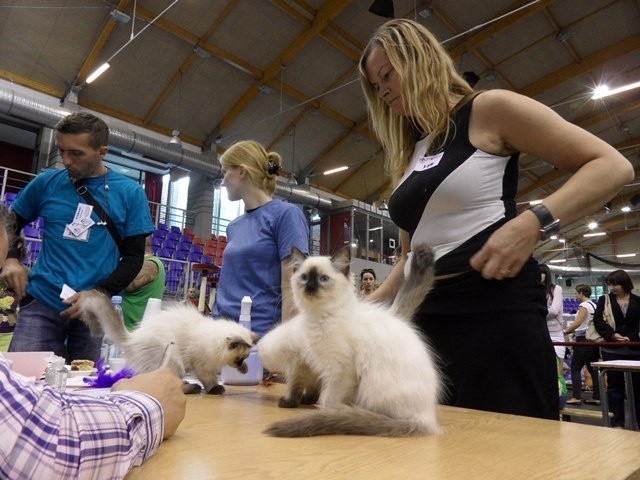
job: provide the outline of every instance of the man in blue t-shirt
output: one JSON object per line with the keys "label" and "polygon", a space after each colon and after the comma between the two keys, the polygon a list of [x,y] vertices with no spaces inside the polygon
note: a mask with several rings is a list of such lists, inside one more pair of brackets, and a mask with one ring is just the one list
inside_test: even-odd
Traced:
{"label": "man in blue t-shirt", "polygon": [[[145,238],[154,230],[145,193],[139,184],[124,176],[107,168],[102,160],[107,153],[109,129],[104,121],[87,112],[77,112],[67,116],[56,125],[56,145],[65,168],[45,171],[33,179],[19,194],[11,206],[17,218],[16,233],[39,216],[45,221],[41,252],[31,272],[27,271],[17,259],[17,252],[10,251],[1,275],[21,299],[19,316],[9,350],[14,351],[50,350],[71,360],[76,359],[98,359],[100,351],[100,339],[90,336],[89,330],[80,318],[80,305],[92,289],[110,296],[119,293],[132,281],[142,266],[145,250]],[[84,189],[88,191],[97,206],[93,206]]]}

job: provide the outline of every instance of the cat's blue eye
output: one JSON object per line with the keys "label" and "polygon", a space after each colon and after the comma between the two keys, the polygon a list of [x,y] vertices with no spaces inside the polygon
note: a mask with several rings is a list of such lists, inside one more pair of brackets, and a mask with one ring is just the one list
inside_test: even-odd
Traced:
{"label": "cat's blue eye", "polygon": [[305,273],[304,273],[300,275],[301,280],[306,282],[308,279],[308,275]]}
{"label": "cat's blue eye", "polygon": [[320,282],[325,282],[329,281],[330,277],[327,275],[321,275],[320,280],[322,281]]}

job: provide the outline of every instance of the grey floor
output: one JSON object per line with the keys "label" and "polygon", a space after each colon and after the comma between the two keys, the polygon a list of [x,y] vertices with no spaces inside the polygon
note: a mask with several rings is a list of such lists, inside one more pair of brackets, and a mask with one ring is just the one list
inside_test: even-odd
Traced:
{"label": "grey floor", "polygon": [[[583,402],[580,406],[570,405],[566,406],[565,409],[573,409],[588,410],[596,412],[601,412],[601,407],[593,405],[585,404],[583,400],[591,399],[592,393],[590,390],[582,392],[582,398]],[[579,423],[592,425],[603,426],[603,422],[601,419],[589,418],[575,416],[570,420],[574,423]],[[572,398],[572,394],[571,387],[569,387],[568,398]]]}

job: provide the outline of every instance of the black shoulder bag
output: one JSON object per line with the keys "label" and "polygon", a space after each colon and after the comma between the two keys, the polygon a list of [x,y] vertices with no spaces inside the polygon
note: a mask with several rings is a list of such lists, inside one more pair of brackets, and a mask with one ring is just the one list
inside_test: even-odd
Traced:
{"label": "black shoulder bag", "polygon": [[122,241],[112,220],[104,209],[94,198],[91,194],[81,179],[74,182],[73,185],[76,189],[76,191],[88,204],[92,206],[95,212],[99,218],[104,219],[105,224],[108,231],[113,238],[119,251],[121,251]]}

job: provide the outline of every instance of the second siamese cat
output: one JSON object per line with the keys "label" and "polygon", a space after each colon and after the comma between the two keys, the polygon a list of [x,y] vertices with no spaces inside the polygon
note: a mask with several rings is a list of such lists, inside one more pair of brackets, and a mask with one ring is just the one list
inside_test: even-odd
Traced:
{"label": "second siamese cat", "polygon": [[293,255],[294,271],[291,281],[294,300],[300,313],[262,338],[258,344],[263,363],[267,369],[279,369],[288,377],[289,393],[278,402],[282,407],[294,407],[302,403],[314,403],[320,396],[318,411],[272,424],[265,432],[270,435],[292,437],[334,434],[346,434],[392,436],[412,436],[436,433],[440,430],[436,416],[436,407],[442,391],[440,377],[429,347],[409,320],[430,289],[433,279],[433,253],[427,245],[414,248],[407,278],[392,307],[359,299],[355,294],[349,271],[349,252],[345,248],[331,257],[306,257],[295,249]]}

